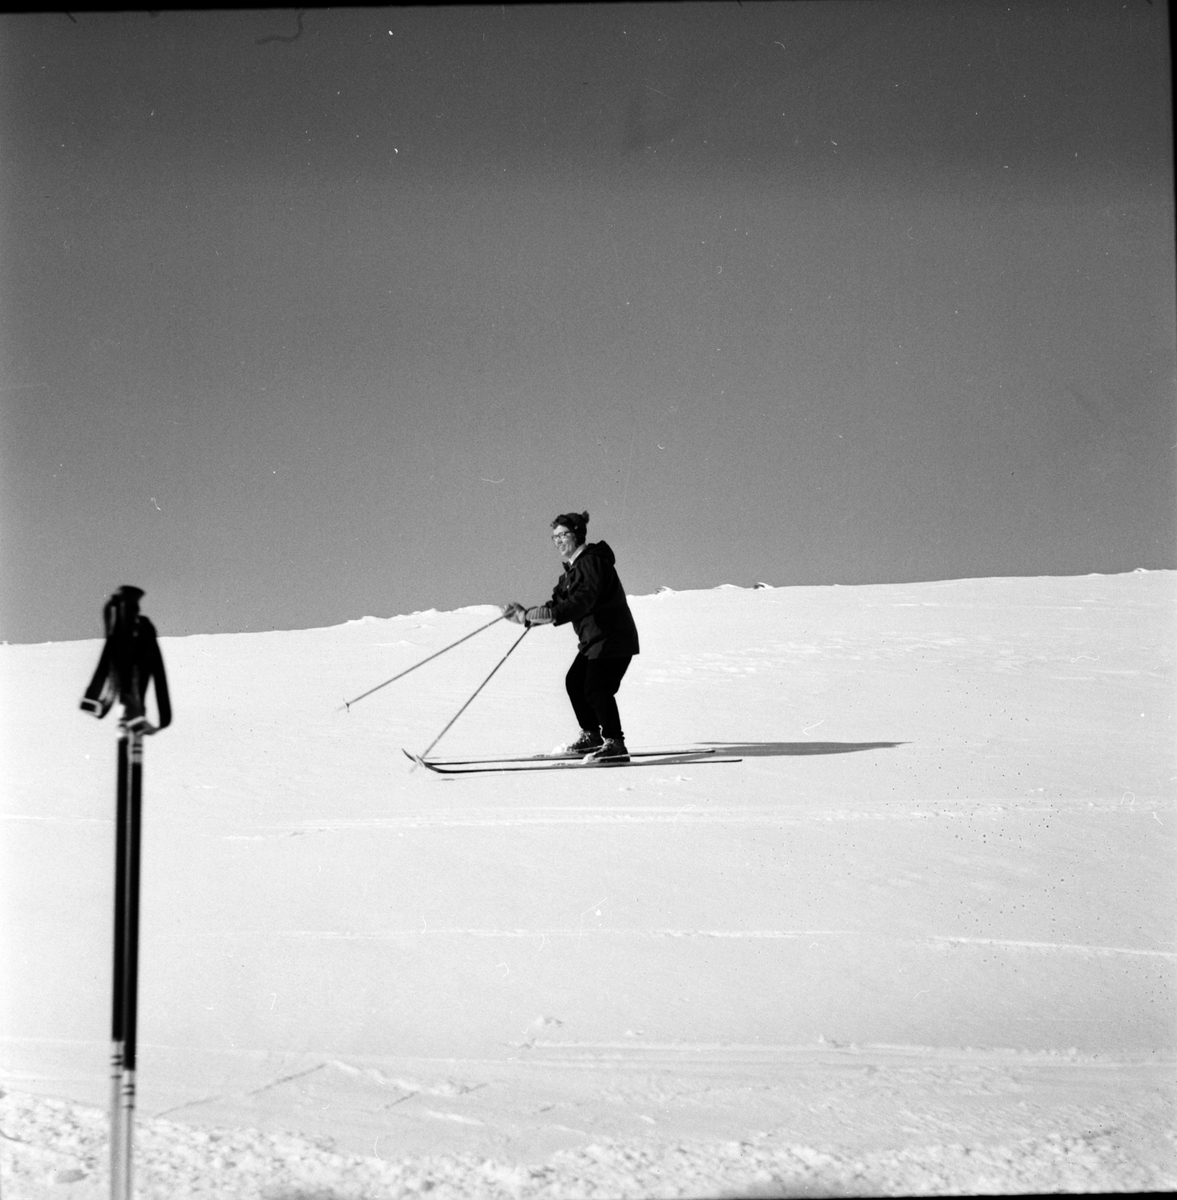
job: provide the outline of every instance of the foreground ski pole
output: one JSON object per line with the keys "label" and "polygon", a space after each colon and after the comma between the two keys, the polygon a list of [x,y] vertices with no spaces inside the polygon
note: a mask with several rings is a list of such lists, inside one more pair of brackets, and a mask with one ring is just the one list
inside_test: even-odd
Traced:
{"label": "foreground ski pole", "polygon": [[500,616],[485,625],[475,630],[447,646],[442,648],[410,667],[353,699],[344,703],[343,708],[349,710],[352,705],[363,699],[414,670],[486,629],[504,618]]}
{"label": "foreground ski pole", "polygon": [[123,859],[123,870],[116,882],[116,912],[121,909],[121,921],[116,923],[115,963],[119,964],[113,988],[114,1000],[112,1004],[111,1189],[112,1200],[129,1200],[132,1196],[132,1140],[135,1091],[137,1038],[137,997],[143,735],[139,729],[131,730],[125,721],[120,724],[120,758],[129,755],[129,777],[119,815],[120,846],[116,848],[116,877],[118,857]]}
{"label": "foreground ski pole", "polygon": [[430,752],[469,706],[530,630],[531,625],[525,627],[523,631],[490,673],[426,749],[419,756],[422,760]]}
{"label": "foreground ski pole", "polygon": [[[112,1200],[130,1200],[132,1193],[132,1140],[136,1061],[138,945],[142,785],[142,738],[170,724],[171,712],[165,672],[153,624],[137,610],[142,590],[126,585],[111,596],[104,609],[106,639],[99,663],[80,707],[102,719],[116,701],[121,702],[116,793],[116,851],[114,901],[114,940],[112,992],[111,1125],[110,1176]],[[152,726],[146,719],[144,702],[148,684],[154,679],[159,726]]]}

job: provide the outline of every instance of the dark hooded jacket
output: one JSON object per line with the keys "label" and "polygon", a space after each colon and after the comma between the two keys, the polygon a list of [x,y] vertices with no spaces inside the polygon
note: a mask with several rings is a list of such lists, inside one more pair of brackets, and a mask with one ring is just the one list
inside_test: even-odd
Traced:
{"label": "dark hooded jacket", "polygon": [[639,653],[638,633],[620,580],[614,568],[615,557],[609,545],[603,541],[586,545],[574,562],[565,565],[563,577],[556,584],[549,607],[555,625],[572,622],[578,636],[580,654],[589,659],[635,655]]}

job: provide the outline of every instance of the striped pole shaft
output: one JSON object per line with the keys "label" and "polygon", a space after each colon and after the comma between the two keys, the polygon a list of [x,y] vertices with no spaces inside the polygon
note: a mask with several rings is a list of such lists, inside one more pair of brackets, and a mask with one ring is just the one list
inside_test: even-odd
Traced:
{"label": "striped pole shaft", "polygon": [[127,842],[127,820],[129,805],[129,741],[125,725],[121,725],[118,746],[115,835],[115,863],[111,1038],[110,1177],[112,1200],[123,1200],[126,1193],[125,1183],[126,1167],[123,1157],[122,1113],[121,1095],[125,1050],[125,1013],[124,1008]]}
{"label": "striped pole shaft", "polygon": [[130,781],[127,832],[127,881],[124,992],[124,1029],[125,1041],[121,1096],[121,1116],[122,1158],[125,1165],[124,1179],[125,1200],[131,1200],[133,1193],[132,1155],[137,1043],[137,1013],[142,798],[143,734],[135,730],[131,736],[130,755]]}
{"label": "striped pole shaft", "polygon": [[128,732],[125,725],[120,729],[118,769],[118,809],[116,821],[116,859],[114,952],[112,995],[111,1122],[110,1170],[111,1200],[132,1200],[132,1153],[137,1031],[137,995],[141,841],[143,734],[137,731]]}

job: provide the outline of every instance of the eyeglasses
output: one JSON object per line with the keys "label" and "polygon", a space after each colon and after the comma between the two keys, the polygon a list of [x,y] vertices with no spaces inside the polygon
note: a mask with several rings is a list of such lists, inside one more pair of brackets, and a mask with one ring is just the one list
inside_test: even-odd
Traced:
{"label": "eyeglasses", "polygon": [[567,538],[573,538],[574,536],[570,531],[562,531],[551,534],[551,540],[555,543]]}

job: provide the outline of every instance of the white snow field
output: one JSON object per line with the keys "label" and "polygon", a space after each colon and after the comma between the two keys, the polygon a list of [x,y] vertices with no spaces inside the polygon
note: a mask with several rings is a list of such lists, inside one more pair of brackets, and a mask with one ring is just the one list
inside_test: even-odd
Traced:
{"label": "white snow field", "polygon": [[[1173,660],[1177,572],[1006,579],[859,587],[728,588],[632,598],[643,644],[618,697],[630,746],[713,746],[742,760],[439,778],[401,755],[427,746],[521,632],[503,622],[345,711],[342,703],[494,617],[492,606],[358,621],[325,630],[163,638],[176,723],[146,743],[136,1194],[330,1200],[403,1196],[747,1196],[1174,1189],[1175,933]],[[77,709],[101,643],[3,646],[3,945],[0,1176],[5,1199],[105,1196],[115,727]],[[576,643],[569,627],[532,630],[433,753],[459,757],[546,751],[575,732],[562,681]]]}

